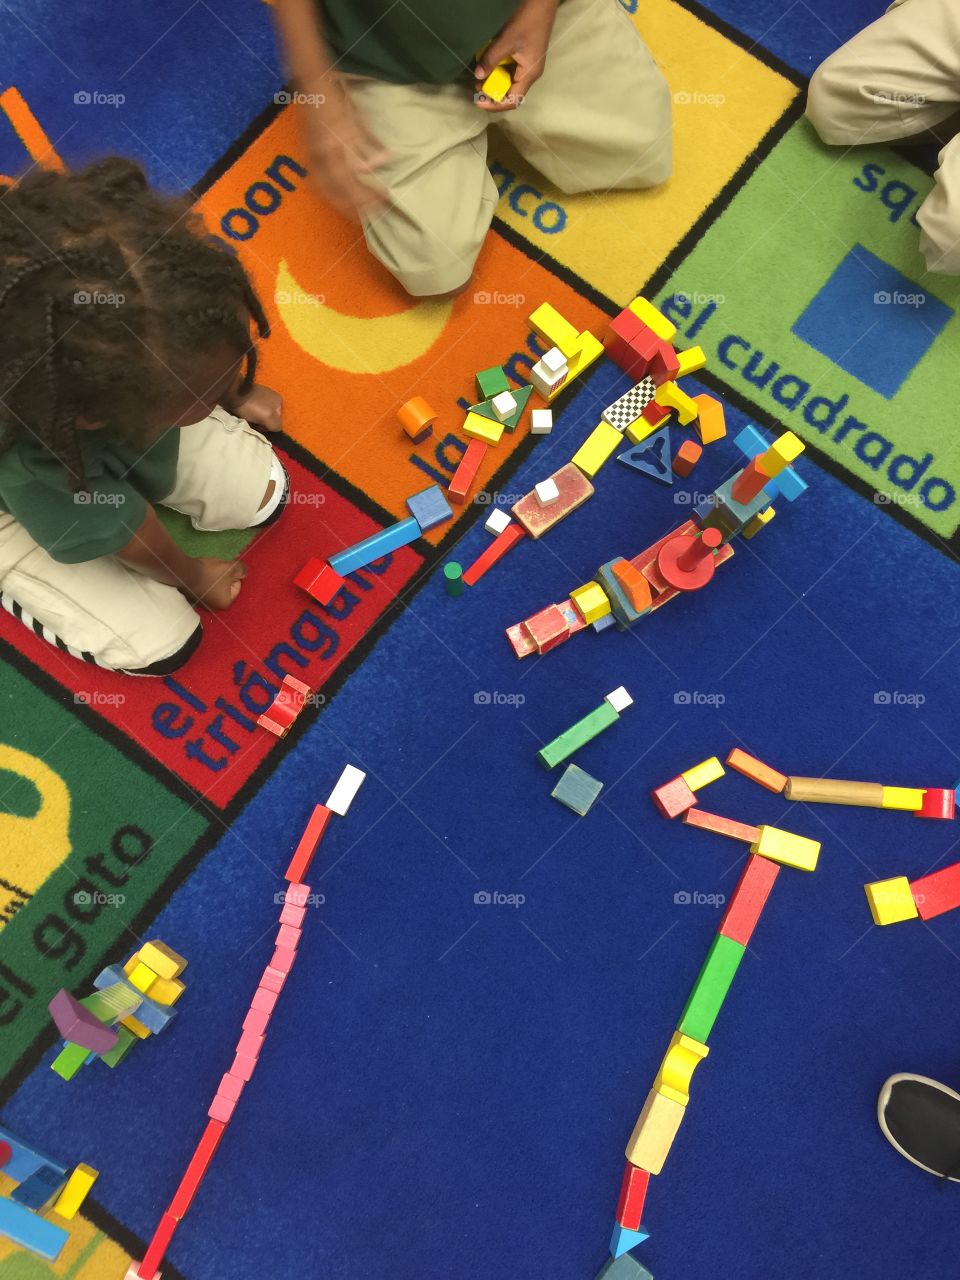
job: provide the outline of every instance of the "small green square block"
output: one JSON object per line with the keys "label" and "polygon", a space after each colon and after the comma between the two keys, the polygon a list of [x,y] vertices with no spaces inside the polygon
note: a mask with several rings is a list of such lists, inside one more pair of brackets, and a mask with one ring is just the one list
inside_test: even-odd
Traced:
{"label": "small green square block", "polygon": [[744,945],[722,934],[717,934],[712,944],[676,1027],[678,1031],[702,1043],[706,1043],[746,949]]}
{"label": "small green square block", "polygon": [[481,395],[486,399],[490,399],[503,392],[509,390],[509,382],[503,368],[499,366],[495,366],[476,373],[476,382]]}
{"label": "small green square block", "polygon": [[73,1079],[84,1065],[89,1055],[89,1050],[81,1046],[70,1043],[67,1043],[51,1064],[51,1069],[63,1079],[68,1081]]}
{"label": "small green square block", "polygon": [[600,794],[604,784],[597,780],[574,764],[570,764],[566,769],[550,795],[580,816],[585,816]]}

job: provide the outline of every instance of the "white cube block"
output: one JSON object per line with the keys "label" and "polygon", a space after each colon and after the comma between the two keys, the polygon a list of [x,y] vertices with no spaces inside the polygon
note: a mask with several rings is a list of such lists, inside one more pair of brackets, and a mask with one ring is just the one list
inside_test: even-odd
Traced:
{"label": "white cube block", "polygon": [[541,362],[550,373],[558,374],[562,371],[566,372],[567,368],[567,359],[557,347],[549,349],[541,358]]}
{"label": "white cube block", "polygon": [[510,391],[505,391],[492,398],[490,404],[499,421],[504,422],[508,418],[515,413],[518,407],[516,400]]}
{"label": "white cube block", "polygon": [[549,409],[533,409],[531,412],[530,425],[530,434],[548,434],[552,431],[553,423],[553,412]]}
{"label": "white cube block", "polygon": [[530,374],[530,382],[540,394],[546,398],[556,389],[562,385],[568,375],[566,364],[559,373],[555,373],[548,369],[541,359],[532,368]]}
{"label": "white cube block", "polygon": [[537,497],[541,505],[547,505],[559,499],[559,489],[553,478],[547,480],[537,483],[534,487]]}
{"label": "white cube block", "polygon": [[605,700],[619,713],[623,711],[633,704],[633,699],[622,685],[605,696]]}
{"label": "white cube block", "polygon": [[512,523],[510,515],[503,508],[495,508],[491,512],[484,524],[485,529],[491,533],[498,536]]}
{"label": "white cube block", "polygon": [[326,807],[341,816],[345,816],[355,796],[366,777],[365,773],[353,766],[348,764],[326,802]]}

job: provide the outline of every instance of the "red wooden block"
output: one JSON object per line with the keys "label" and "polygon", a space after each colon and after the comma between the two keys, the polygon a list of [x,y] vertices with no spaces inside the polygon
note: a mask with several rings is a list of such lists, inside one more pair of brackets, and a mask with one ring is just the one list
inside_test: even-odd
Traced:
{"label": "red wooden block", "polygon": [[302,588],[313,598],[323,605],[328,605],[345,584],[345,580],[327,562],[313,557],[293,579],[294,584]]}
{"label": "red wooden block", "polygon": [[723,535],[719,529],[711,527],[703,530],[700,536],[692,535],[680,535],[670,539],[660,547],[657,557],[657,568],[660,575],[670,587],[682,591],[690,591],[704,588],[712,579],[716,566],[715,552],[722,541]]}
{"label": "red wooden block", "polygon": [[316,805],[285,874],[285,879],[292,882],[300,882],[307,873],[320,840],[332,815],[332,811],[323,805]]}
{"label": "red wooden block", "polygon": [[279,993],[281,991],[285,981],[286,975],[268,965],[265,969],[261,977],[259,986],[267,990]]}
{"label": "red wooden block", "polygon": [[285,675],[281,687],[271,707],[258,717],[257,724],[280,737],[284,737],[292,724],[302,711],[306,698],[311,692],[310,687],[289,675]]}
{"label": "red wooden block", "polygon": [[295,926],[289,925],[281,925],[275,940],[275,947],[295,951],[298,945],[301,934],[301,930]]}
{"label": "red wooden block", "polygon": [[258,1056],[264,1042],[264,1038],[262,1034],[250,1031],[244,1031],[239,1040],[236,1047],[236,1053],[245,1056],[254,1057]]}
{"label": "red wooden block", "polygon": [[658,428],[671,416],[672,410],[668,407],[660,405],[655,400],[651,400],[645,407],[641,416],[649,424]]}
{"label": "red wooden block", "polygon": [[931,819],[953,819],[955,815],[955,809],[956,795],[953,789],[930,788],[925,790],[923,806],[914,812],[915,817]]}
{"label": "red wooden block", "polygon": [[285,947],[277,947],[270,962],[270,967],[274,969],[278,970],[287,975],[290,971],[296,958],[296,951]]}
{"label": "red wooden block", "polygon": [[960,861],[909,883],[921,919],[927,920],[960,906]]}
{"label": "red wooden block", "polygon": [[643,1208],[648,1188],[650,1175],[648,1171],[639,1168],[627,1162],[624,1173],[616,1210],[616,1221],[626,1229],[636,1231],[641,1225]]}
{"label": "red wooden block", "polygon": [[447,496],[450,501],[462,505],[474,481],[487,451],[487,444],[480,440],[471,440],[456,471],[448,484]]}
{"label": "red wooden block", "polygon": [[751,460],[734,480],[730,490],[731,497],[738,503],[745,505],[750,504],[764,488],[771,478],[763,471],[759,457]]}
{"label": "red wooden block", "polygon": [[686,440],[681,444],[672,461],[672,469],[675,475],[684,478],[689,475],[702,455],[702,446],[694,441]]}
{"label": "red wooden block", "polygon": [[684,813],[683,820],[686,824],[727,836],[752,844],[759,840],[761,835],[760,828],[721,816],[706,812],[699,808],[691,808]]}
{"label": "red wooden block", "polygon": [[545,653],[550,651],[568,638],[570,633],[568,624],[559,608],[555,605],[551,605],[526,621],[524,626],[536,645],[538,652]]}
{"label": "red wooden block", "polygon": [[269,1014],[261,1010],[251,1008],[248,1012],[242,1024],[242,1030],[251,1032],[257,1035],[263,1035],[269,1022]]}
{"label": "red wooden block", "polygon": [[260,986],[255,993],[251,1003],[251,1008],[263,1011],[268,1014],[272,1013],[278,999],[278,994]]}
{"label": "red wooden block", "polygon": [[674,347],[669,343],[663,340],[657,339],[657,345],[649,359],[648,375],[652,377],[655,384],[659,386],[666,382],[674,381],[679,374],[680,366]]}
{"label": "red wooden block", "polygon": [[752,854],[748,859],[719,927],[719,933],[746,946],[749,942],[780,869],[780,865],[758,854]]}
{"label": "red wooden block", "polygon": [[297,906],[287,902],[284,906],[279,918],[281,924],[286,925],[291,925],[298,928],[302,926],[306,913],[306,908]]}
{"label": "red wooden block", "polygon": [[462,580],[465,585],[472,586],[497,562],[521,540],[527,535],[520,524],[512,523],[493,539],[477,559],[463,572]]}
{"label": "red wooden block", "polygon": [[144,1280],[154,1280],[167,1249],[179,1222],[177,1218],[169,1212],[165,1212],[161,1218],[142,1261],[136,1274]]}
{"label": "red wooden block", "polygon": [[225,1130],[225,1125],[215,1120],[208,1120],[207,1125],[184,1173],[177,1188],[167,1213],[179,1221],[184,1217],[208,1168]]}
{"label": "red wooden block", "polygon": [[667,818],[671,819],[683,813],[696,804],[697,800],[696,796],[683,778],[679,776],[651,791],[651,796],[662,815]]}
{"label": "red wooden block", "polygon": [[11,1146],[6,1141],[0,1140],[0,1168],[4,1167],[10,1160],[13,1154]]}

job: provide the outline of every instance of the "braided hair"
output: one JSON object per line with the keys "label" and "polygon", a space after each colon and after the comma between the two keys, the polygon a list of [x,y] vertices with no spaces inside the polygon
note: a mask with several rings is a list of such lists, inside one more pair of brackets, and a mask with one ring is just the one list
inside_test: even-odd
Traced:
{"label": "braided hair", "polygon": [[168,198],[151,191],[140,165],[116,156],[71,173],[38,170],[0,191],[0,454],[26,434],[36,438],[64,465],[75,492],[86,488],[78,418],[105,424],[134,440],[145,407],[176,395],[193,358],[227,345],[246,358],[241,394],[252,386],[256,372],[256,348],[250,337],[251,318],[260,337],[269,335],[269,325],[259,300],[233,250],[207,231],[186,198]]}

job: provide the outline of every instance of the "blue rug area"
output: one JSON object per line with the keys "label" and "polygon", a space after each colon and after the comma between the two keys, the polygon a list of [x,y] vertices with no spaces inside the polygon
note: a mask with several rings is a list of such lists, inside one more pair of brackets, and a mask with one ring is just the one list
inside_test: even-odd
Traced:
{"label": "blue rug area", "polygon": [[[142,1236],[150,1233],[193,1147],[271,945],[281,873],[309,813],[348,760],[371,775],[347,818],[334,823],[309,880],[326,901],[308,915],[301,957],[273,1018],[262,1061],[169,1258],[194,1280],[293,1275],[585,1280],[603,1264],[627,1138],[704,956],[744,857],[744,847],[658,817],[647,791],[705,756],[740,745],[785,771],[946,786],[959,774],[955,669],[960,617],[953,564],[831,477],[802,460],[811,491],[722,569],[709,590],[675,602],[628,633],[579,634],[552,655],[517,663],[502,628],[588,579],[602,560],[639,551],[690,509],[673,491],[612,463],[601,473],[598,496],[539,545],[528,544],[457,601],[433,577],[150,929],[191,958],[178,1026],[113,1073],[92,1069],[69,1087],[42,1065],[6,1109],[6,1123],[102,1169],[98,1200]],[[733,774],[701,794],[704,807],[751,822],[768,821],[824,841],[815,875],[783,870],[694,1080],[688,1114],[663,1175],[652,1180],[641,1257],[659,1280],[715,1275],[750,1280],[776,1272],[821,1280],[954,1275],[960,1230],[953,1200],[890,1149],[875,1125],[875,1097],[887,1074],[912,1069],[957,1084],[960,914],[878,930],[870,922],[862,883],[951,861],[952,826],[887,812],[792,806]],[[606,787],[588,818],[577,819],[548,796],[556,778],[536,764],[536,748],[624,683],[636,704],[576,759]],[[509,484],[519,493],[565,459],[625,378],[605,363]],[[709,448],[691,487],[709,492],[738,461],[731,442]],[[489,539],[477,526],[457,550],[465,564]],[[513,904],[476,901],[498,892]]]}
{"label": "blue rug area", "polygon": [[888,6],[885,0],[845,0],[840,5],[827,0],[806,0],[785,4],[778,0],[704,0],[703,8],[728,24],[748,40],[773,54],[808,77],[825,58],[859,31],[882,15]]}

